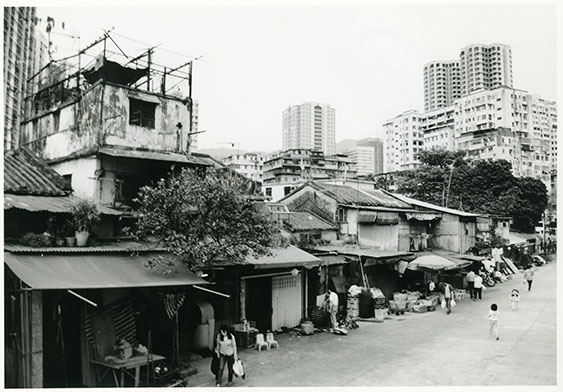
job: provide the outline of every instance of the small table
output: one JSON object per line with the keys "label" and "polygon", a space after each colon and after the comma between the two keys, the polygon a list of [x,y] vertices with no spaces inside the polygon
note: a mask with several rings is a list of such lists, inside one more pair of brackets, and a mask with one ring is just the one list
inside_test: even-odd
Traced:
{"label": "small table", "polygon": [[[138,387],[140,382],[140,368],[149,364],[161,361],[166,359],[165,357],[155,354],[150,354],[147,356],[134,356],[130,358],[122,363],[107,361],[91,360],[91,363],[105,368],[104,372],[98,381],[101,381],[109,370],[112,370],[116,387],[124,387],[124,378],[125,374],[135,379],[135,387]],[[126,370],[135,369],[135,374],[133,375]],[[117,374],[118,369],[120,372],[120,381],[118,381]]]}

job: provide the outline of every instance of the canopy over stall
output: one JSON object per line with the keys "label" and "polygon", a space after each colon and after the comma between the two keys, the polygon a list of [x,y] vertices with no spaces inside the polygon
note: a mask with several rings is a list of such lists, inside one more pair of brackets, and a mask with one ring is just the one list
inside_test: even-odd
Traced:
{"label": "canopy over stall", "polygon": [[408,269],[416,271],[417,270],[449,270],[462,268],[471,264],[472,264],[472,261],[459,258],[450,257],[448,258],[435,254],[428,253],[418,257],[409,263],[407,267]]}
{"label": "canopy over stall", "polygon": [[205,280],[199,278],[180,262],[166,259],[166,255],[151,253],[145,253],[134,256],[127,254],[74,254],[70,253],[60,254],[24,254],[4,252],[4,259],[9,268],[27,285],[33,289],[40,290],[63,289],[89,289],[174,286],[206,284]]}

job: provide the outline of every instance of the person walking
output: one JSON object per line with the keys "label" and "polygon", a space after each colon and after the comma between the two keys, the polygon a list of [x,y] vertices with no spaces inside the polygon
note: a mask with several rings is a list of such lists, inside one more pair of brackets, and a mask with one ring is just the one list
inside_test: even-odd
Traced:
{"label": "person walking", "polygon": [[448,283],[445,283],[444,288],[444,298],[446,303],[447,313],[448,316],[451,312],[451,302],[454,296],[453,286]]}
{"label": "person walking", "polygon": [[497,341],[498,339],[499,341],[498,323],[499,315],[498,307],[494,302],[491,306],[489,313],[488,311],[489,327],[489,336],[495,335]]}
{"label": "person walking", "polygon": [[528,286],[528,291],[530,291],[531,290],[534,273],[533,266],[530,264],[528,264],[525,271],[524,272],[524,280],[527,282]]}
{"label": "person walking", "polygon": [[513,311],[517,309],[517,304],[520,300],[519,290],[515,289],[514,288],[511,292],[510,296],[511,302],[511,306]]}
{"label": "person walking", "polygon": [[338,324],[337,323],[337,318],[336,318],[338,310],[339,303],[339,299],[337,293],[329,289],[328,291],[329,293],[328,303],[329,307],[330,317],[332,328],[333,329],[337,328]]}
{"label": "person walking", "polygon": [[482,299],[483,279],[479,274],[476,274],[474,280],[474,290],[475,292],[474,301],[478,299],[480,300]]}
{"label": "person walking", "polygon": [[473,270],[471,270],[467,273],[466,278],[469,292],[471,300],[472,299],[474,299],[475,295],[474,291],[475,273]]}
{"label": "person walking", "polygon": [[236,359],[238,358],[235,338],[228,327],[224,325],[222,325],[219,330],[219,334],[217,336],[217,342],[216,354],[219,358],[219,367],[216,378],[216,383],[217,387],[221,387],[222,378],[225,365],[227,365],[228,371],[228,382],[227,386],[231,386],[233,378],[233,365]]}

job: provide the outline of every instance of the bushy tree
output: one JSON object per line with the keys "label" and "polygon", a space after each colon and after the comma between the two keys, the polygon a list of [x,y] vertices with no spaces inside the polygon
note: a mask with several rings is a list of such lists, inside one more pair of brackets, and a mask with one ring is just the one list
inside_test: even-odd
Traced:
{"label": "bushy tree", "polygon": [[278,227],[248,194],[245,180],[226,171],[212,171],[202,172],[191,169],[184,169],[178,174],[172,174],[153,185],[142,187],[136,200],[139,204],[138,237],[155,237],[179,257],[188,267],[193,268],[219,260],[242,261],[251,253],[257,256],[269,254],[272,247],[284,245]]}
{"label": "bushy tree", "polygon": [[419,153],[418,158],[422,164],[418,169],[410,171],[398,179],[398,192],[406,194],[417,199],[440,205],[445,205],[449,207],[471,212],[507,216],[511,216],[513,220],[513,227],[518,230],[529,232],[533,232],[535,224],[540,220],[543,212],[547,206],[547,190],[544,184],[539,180],[527,177],[518,178],[513,175],[511,164],[504,160],[479,160],[471,162],[464,161],[462,152],[453,152],[441,150],[430,150]]}

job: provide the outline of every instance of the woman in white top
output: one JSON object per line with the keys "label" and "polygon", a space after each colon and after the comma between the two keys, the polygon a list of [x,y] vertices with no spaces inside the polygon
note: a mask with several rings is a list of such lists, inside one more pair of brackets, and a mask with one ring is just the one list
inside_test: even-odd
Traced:
{"label": "woman in white top", "polygon": [[222,325],[219,330],[219,334],[217,336],[217,342],[216,353],[219,357],[219,369],[216,378],[216,386],[221,386],[223,372],[226,364],[228,369],[228,386],[232,386],[233,374],[233,366],[234,362],[237,358],[237,351],[235,338],[228,327],[224,325]]}

